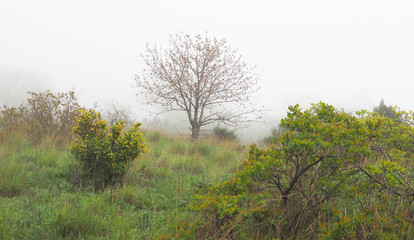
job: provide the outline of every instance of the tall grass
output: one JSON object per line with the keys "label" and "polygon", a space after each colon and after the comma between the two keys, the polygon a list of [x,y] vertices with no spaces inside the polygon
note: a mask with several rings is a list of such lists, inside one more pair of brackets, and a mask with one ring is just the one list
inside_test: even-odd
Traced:
{"label": "tall grass", "polygon": [[151,151],[132,164],[123,179],[123,184],[100,191],[95,191],[85,183],[79,181],[78,165],[67,155],[68,145],[56,145],[52,139],[45,138],[41,143],[31,143],[23,134],[11,134],[0,143],[0,213],[1,223],[4,227],[4,238],[9,239],[153,239],[175,232],[180,224],[196,222],[195,214],[184,209],[200,188],[214,184],[232,177],[246,157],[246,152],[242,146],[234,142],[222,142],[218,145],[208,138],[194,143],[185,138],[174,137],[158,132],[144,131]]}

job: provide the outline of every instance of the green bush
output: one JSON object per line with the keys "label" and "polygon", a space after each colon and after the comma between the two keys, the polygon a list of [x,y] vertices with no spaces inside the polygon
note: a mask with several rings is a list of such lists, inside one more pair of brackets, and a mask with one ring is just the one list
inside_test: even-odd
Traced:
{"label": "green bush", "polygon": [[[401,164],[409,160],[412,156],[410,148],[414,134],[414,113],[400,112],[402,122],[394,122],[398,127],[389,124],[391,120],[361,112],[356,116],[339,111],[327,104],[319,103],[306,110],[302,110],[298,105],[289,107],[288,116],[281,121],[281,126],[287,130],[267,148],[263,149],[251,146],[249,159],[245,162],[243,168],[233,179],[207,188],[195,195],[188,208],[199,213],[204,222],[196,232],[206,234],[213,238],[240,239],[244,234],[255,239],[314,239],[322,237],[326,239],[380,239],[387,238],[406,239],[405,235],[388,227],[398,225],[396,229],[411,233],[413,228],[413,176]],[[381,226],[375,222],[386,222]],[[261,226],[254,229],[250,226]]]}
{"label": "green bush", "polygon": [[226,140],[233,141],[237,139],[237,136],[234,131],[231,131],[224,127],[221,127],[217,126],[213,128],[213,134],[214,138],[216,138],[222,140]]}
{"label": "green bush", "polygon": [[123,121],[116,123],[108,132],[108,127],[106,121],[102,120],[100,113],[92,110],[81,110],[78,117],[76,117],[77,126],[74,127],[73,132],[77,137],[72,143],[70,152],[73,157],[80,162],[82,167],[86,171],[86,176],[94,181],[94,183],[103,185],[114,184],[119,181],[121,177],[125,174],[128,163],[139,157],[143,153],[147,152],[148,148],[142,133],[139,131],[141,123],[136,123],[126,132],[122,133],[124,126]]}

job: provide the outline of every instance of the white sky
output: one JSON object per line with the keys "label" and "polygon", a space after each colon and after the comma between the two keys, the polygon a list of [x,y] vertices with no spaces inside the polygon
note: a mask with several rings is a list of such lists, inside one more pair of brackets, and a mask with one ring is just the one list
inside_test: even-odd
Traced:
{"label": "white sky", "polygon": [[209,32],[210,36],[226,39],[231,48],[237,48],[247,63],[258,67],[261,89],[256,99],[272,111],[267,114],[279,118],[285,116],[288,105],[299,103],[305,107],[311,102],[324,101],[349,111],[365,108],[371,110],[383,97],[386,104],[397,105],[406,110],[414,110],[414,1],[355,0],[339,1],[332,0],[272,1],[232,1],[228,0],[190,1],[133,1],[73,0],[69,1],[19,0],[0,0],[0,68],[28,71],[44,74],[55,90],[66,91],[75,86],[82,102],[86,104],[111,100],[129,105],[138,112],[140,108],[135,95],[136,89],[132,88],[134,74],[139,73],[143,67],[139,54],[145,51],[146,43],[166,46],[168,35],[181,31],[190,34]]}

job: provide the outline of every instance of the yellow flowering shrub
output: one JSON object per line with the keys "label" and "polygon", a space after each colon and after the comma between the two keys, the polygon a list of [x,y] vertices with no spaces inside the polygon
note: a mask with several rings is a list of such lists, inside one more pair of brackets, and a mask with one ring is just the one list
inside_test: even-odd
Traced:
{"label": "yellow flowering shrub", "polygon": [[79,116],[75,118],[77,124],[73,129],[73,133],[77,137],[72,143],[70,150],[71,155],[80,162],[88,177],[103,185],[113,184],[119,181],[126,171],[127,165],[142,154],[148,151],[148,147],[143,134],[139,131],[141,123],[135,123],[128,131],[123,132],[125,125],[123,121],[117,122],[114,126],[109,129],[105,120],[102,120],[99,112],[92,110],[79,110]]}

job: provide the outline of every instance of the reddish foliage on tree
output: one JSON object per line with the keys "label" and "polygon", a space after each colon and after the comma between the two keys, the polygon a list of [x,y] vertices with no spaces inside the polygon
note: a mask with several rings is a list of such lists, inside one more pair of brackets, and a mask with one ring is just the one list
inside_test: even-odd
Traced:
{"label": "reddish foliage on tree", "polygon": [[146,97],[151,104],[160,104],[168,111],[182,111],[186,113],[189,121],[192,133],[192,140],[198,139],[202,127],[213,123],[221,123],[229,125],[236,125],[248,121],[247,114],[257,112],[249,102],[251,95],[258,90],[257,83],[257,75],[254,67],[249,67],[241,58],[237,51],[229,48],[224,39],[220,40],[200,35],[193,37],[180,33],[175,35],[170,35],[169,42],[170,48],[165,50],[147,45],[147,53],[142,57],[147,66],[141,75],[137,75],[135,79],[136,85]]}

